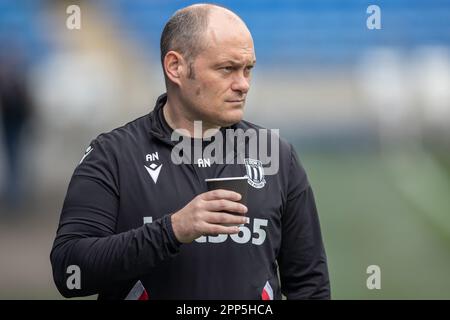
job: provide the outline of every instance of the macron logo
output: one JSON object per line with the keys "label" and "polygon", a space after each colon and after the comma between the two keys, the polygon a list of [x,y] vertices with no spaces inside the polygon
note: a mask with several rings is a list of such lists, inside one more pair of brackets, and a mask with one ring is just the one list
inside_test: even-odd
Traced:
{"label": "macron logo", "polygon": [[162,167],[162,165],[163,164],[157,165],[153,163],[148,166],[145,166],[145,167],[147,171],[150,175],[155,184],[156,184],[158,177]]}
{"label": "macron logo", "polygon": [[90,153],[93,149],[92,145],[91,147],[90,145],[86,150],[82,158],[79,163],[80,165],[84,160]]}

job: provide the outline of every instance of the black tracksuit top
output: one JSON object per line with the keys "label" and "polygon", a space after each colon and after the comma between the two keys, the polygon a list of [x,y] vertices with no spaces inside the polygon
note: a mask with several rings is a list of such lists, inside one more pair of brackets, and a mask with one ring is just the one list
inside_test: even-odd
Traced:
{"label": "black tracksuit top", "polygon": [[[99,294],[99,299],[124,299],[139,279],[151,299],[261,299],[263,289],[269,287],[274,299],[281,299],[281,292],[289,299],[326,299],[330,297],[330,291],[327,264],[313,192],[295,151],[291,145],[279,138],[279,169],[276,174],[263,176],[264,183],[256,187],[249,184],[247,202],[249,223],[243,225],[238,235],[203,236],[188,244],[181,244],[174,235],[170,218],[171,214],[181,209],[197,195],[207,191],[206,178],[246,176],[246,164],[212,164],[208,166],[197,165],[197,159],[189,164],[174,164],[171,160],[172,149],[177,142],[171,140],[171,130],[161,112],[168,96],[164,94],[159,97],[152,112],[108,133],[102,134],[92,141],[81,162],[75,169],[67,191],[54,244],[50,255],[55,283],[63,296],[70,297]],[[67,282],[71,265],[79,266],[80,273],[80,288],[68,289]],[[258,131],[262,128],[246,121],[241,121],[228,128]],[[261,171],[256,178],[261,181]]]}

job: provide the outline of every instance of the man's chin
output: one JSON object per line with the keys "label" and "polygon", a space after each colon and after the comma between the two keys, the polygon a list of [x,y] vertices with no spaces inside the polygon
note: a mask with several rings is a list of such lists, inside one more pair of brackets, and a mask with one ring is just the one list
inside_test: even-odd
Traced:
{"label": "man's chin", "polygon": [[235,110],[231,112],[230,113],[227,117],[220,118],[220,126],[223,127],[227,127],[235,124],[239,122],[243,119],[243,115],[244,115],[242,110]]}

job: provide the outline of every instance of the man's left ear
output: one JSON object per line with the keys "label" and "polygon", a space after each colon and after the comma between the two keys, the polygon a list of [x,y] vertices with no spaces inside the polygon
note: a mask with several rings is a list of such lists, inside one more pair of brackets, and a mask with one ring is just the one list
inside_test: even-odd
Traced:
{"label": "man's left ear", "polygon": [[180,78],[184,76],[186,72],[186,62],[179,52],[173,51],[169,51],[164,58],[164,67],[167,77],[173,82],[181,86]]}

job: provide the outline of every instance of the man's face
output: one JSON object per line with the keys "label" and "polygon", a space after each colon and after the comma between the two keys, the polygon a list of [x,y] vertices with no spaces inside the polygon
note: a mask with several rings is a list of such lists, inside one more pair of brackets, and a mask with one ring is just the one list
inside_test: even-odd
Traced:
{"label": "man's face", "polygon": [[252,39],[248,30],[242,22],[238,23],[230,21],[230,17],[211,17],[211,22],[205,35],[206,49],[199,53],[193,62],[190,68],[193,74],[186,74],[181,81],[180,90],[185,107],[189,108],[189,112],[199,120],[205,121],[208,125],[225,127],[238,122],[242,119],[245,102],[250,86],[251,70],[255,63],[255,56]]}

